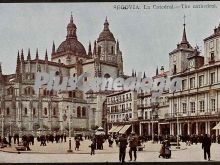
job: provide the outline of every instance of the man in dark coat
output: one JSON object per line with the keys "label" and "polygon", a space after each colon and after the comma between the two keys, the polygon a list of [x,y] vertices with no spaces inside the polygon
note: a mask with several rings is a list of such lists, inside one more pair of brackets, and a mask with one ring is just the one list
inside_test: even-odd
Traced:
{"label": "man in dark coat", "polygon": [[8,136],[9,146],[11,146],[11,141],[12,137],[10,133],[9,134]]}
{"label": "man in dark coat", "polygon": [[126,148],[128,143],[127,140],[125,133],[124,135],[123,133],[122,137],[119,138],[119,161],[123,163],[125,162],[124,159],[125,161],[126,152]]}
{"label": "man in dark coat", "polygon": [[64,138],[64,142],[66,142],[66,138],[67,136],[65,132],[63,136]]}
{"label": "man in dark coat", "polygon": [[207,134],[205,134],[205,135],[202,142],[202,148],[204,151],[204,158],[206,161],[206,153],[208,156],[208,160],[210,160],[210,153],[211,141],[210,136],[209,138]]}
{"label": "man in dark coat", "polygon": [[129,151],[130,161],[132,161],[132,152],[134,152],[134,161],[136,161],[137,157],[137,152],[136,154],[137,150],[137,147],[138,139],[136,135],[135,136],[135,132],[132,132],[130,137],[129,138],[129,144],[130,150]]}

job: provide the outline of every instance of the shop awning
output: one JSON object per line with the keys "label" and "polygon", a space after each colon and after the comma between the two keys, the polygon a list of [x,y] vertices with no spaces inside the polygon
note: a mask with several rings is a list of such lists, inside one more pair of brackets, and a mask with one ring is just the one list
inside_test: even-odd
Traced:
{"label": "shop awning", "polygon": [[112,126],[112,128],[107,132],[112,132],[118,127],[116,126]]}
{"label": "shop awning", "polygon": [[122,134],[124,133],[129,129],[131,125],[126,125],[118,132]]}
{"label": "shop awning", "polygon": [[116,129],[111,132],[113,132],[117,133],[118,132],[124,127],[122,126],[117,126],[117,128]]}
{"label": "shop awning", "polygon": [[214,129],[220,129],[220,122],[213,128]]}

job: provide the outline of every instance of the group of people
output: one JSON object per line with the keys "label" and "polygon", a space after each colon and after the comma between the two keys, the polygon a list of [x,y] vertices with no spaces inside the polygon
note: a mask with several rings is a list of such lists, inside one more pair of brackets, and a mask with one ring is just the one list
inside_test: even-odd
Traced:
{"label": "group of people", "polygon": [[60,133],[53,132],[55,133],[42,134],[38,136],[37,135],[37,140],[41,142],[40,146],[46,146],[46,142],[49,143],[49,142],[53,143],[55,141],[57,142],[55,143],[64,142],[62,141],[66,142],[67,135],[65,134],[67,133],[58,134]]}
{"label": "group of people", "polygon": [[[123,163],[125,162],[126,152],[127,145],[129,145],[129,153],[130,161],[134,160],[135,161],[136,161],[137,157],[137,149],[139,140],[137,135],[133,132],[132,132],[128,138],[126,135],[127,134],[121,134],[123,135],[119,136],[118,140],[119,152],[119,161]],[[133,158],[134,155],[134,159]]]}
{"label": "group of people", "polygon": [[[132,133],[128,136],[125,134],[113,134],[105,136],[88,136],[84,139],[91,139],[91,145],[89,146],[91,149],[90,155],[94,155],[96,149],[103,149],[103,143],[107,140],[109,144],[109,147],[112,147],[114,140],[119,149],[119,158],[120,162],[125,162],[126,152],[127,145],[129,148],[129,153],[130,161],[136,161],[137,157],[137,152],[138,146],[142,146],[141,142],[145,142],[151,138],[144,136],[137,136],[134,132],[130,132]],[[208,136],[206,133],[205,135],[191,135],[179,136],[179,140],[186,143],[186,145],[190,145],[200,143],[202,144],[202,148],[204,151],[204,159],[211,159],[210,148],[212,143],[215,142],[216,137],[212,135]],[[161,142],[161,147],[159,157],[167,158],[171,158],[171,152],[170,148],[171,148],[170,142],[176,141],[176,137],[172,136],[157,136],[157,142]],[[37,136],[37,140],[41,142],[39,146],[46,146],[46,143],[52,142],[56,141],[56,143],[62,142],[66,142],[67,135],[63,132],[62,134],[54,132],[55,133],[43,134]],[[15,132],[12,137],[9,133],[7,141],[6,137],[2,138],[0,136],[0,143],[5,144],[11,146],[12,138],[13,138],[15,144],[20,144],[19,139],[19,134]],[[21,136],[22,142],[25,147],[30,150],[29,145],[34,145],[34,136],[31,134],[26,134]],[[83,139],[82,136],[75,136],[75,150],[79,150],[80,143]]]}

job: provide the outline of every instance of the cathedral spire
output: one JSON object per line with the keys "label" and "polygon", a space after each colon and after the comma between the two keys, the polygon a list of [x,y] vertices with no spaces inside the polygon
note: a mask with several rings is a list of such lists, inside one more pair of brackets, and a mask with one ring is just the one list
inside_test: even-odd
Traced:
{"label": "cathedral spire", "polygon": [[38,51],[38,47],[36,50],[36,60],[40,59],[39,58]]}
{"label": "cathedral spire", "polygon": [[143,78],[146,78],[145,72],[144,71]]}
{"label": "cathedral spire", "polygon": [[52,50],[52,54],[56,53],[55,52],[55,45],[53,40]]}
{"label": "cathedral spire", "polygon": [[158,71],[158,67],[157,65],[156,72],[156,77],[159,73]]}
{"label": "cathedral spire", "polygon": [[24,62],[24,58],[23,49],[21,51],[21,62],[23,63]]}
{"label": "cathedral spire", "polygon": [[89,42],[88,55],[91,56],[92,56],[91,43],[92,42]]}
{"label": "cathedral spire", "polygon": [[132,77],[134,77],[134,70],[132,68]]}
{"label": "cathedral spire", "polygon": [[184,14],[184,21],[183,28],[184,26],[183,32],[181,44],[187,44],[188,43],[186,35],[186,30],[185,26],[186,28],[185,20],[186,16]]}
{"label": "cathedral spire", "polygon": [[107,15],[104,23],[104,31],[109,31],[109,24],[107,19]]}
{"label": "cathedral spire", "polygon": [[31,60],[30,49],[29,47],[28,52],[27,60],[30,61]]}
{"label": "cathedral spire", "polygon": [[0,64],[0,76],[2,76],[2,70],[1,61]]}
{"label": "cathedral spire", "polygon": [[21,68],[21,64],[19,52],[18,53],[17,58],[16,71],[16,81],[19,82],[20,82],[20,77],[21,79],[20,74]]}
{"label": "cathedral spire", "polygon": [[71,11],[70,23],[73,23],[73,18],[72,13]]}
{"label": "cathedral spire", "polygon": [[116,49],[118,53],[119,49],[119,41],[117,40],[116,47],[118,49]]}
{"label": "cathedral spire", "polygon": [[47,50],[46,48],[45,57],[45,61],[48,62],[48,57]]}
{"label": "cathedral spire", "polygon": [[97,54],[96,53],[96,39],[94,42],[93,55]]}

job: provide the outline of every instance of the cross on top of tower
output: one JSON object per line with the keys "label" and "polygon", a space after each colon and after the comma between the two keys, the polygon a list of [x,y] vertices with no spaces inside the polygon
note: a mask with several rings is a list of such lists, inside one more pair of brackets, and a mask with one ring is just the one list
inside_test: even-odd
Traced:
{"label": "cross on top of tower", "polygon": [[184,17],[184,24],[183,24],[185,27],[185,22],[186,16],[184,15],[183,19]]}

